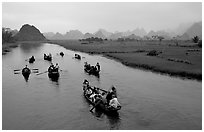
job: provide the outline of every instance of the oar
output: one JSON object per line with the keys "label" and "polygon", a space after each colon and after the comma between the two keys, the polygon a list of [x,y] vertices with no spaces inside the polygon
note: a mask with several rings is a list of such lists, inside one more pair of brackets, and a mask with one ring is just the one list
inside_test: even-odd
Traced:
{"label": "oar", "polygon": [[36,75],[40,75],[48,72],[49,71],[47,71],[40,73],[36,74]]}
{"label": "oar", "polygon": [[13,70],[16,71],[20,71],[22,69],[15,69],[17,70]]}
{"label": "oar", "polygon": [[30,69],[33,70],[40,70],[37,68],[33,68],[35,69]]}
{"label": "oar", "polygon": [[100,104],[101,100],[100,99],[97,103],[97,104],[91,106],[93,106],[90,110],[91,113],[92,111],[96,106]]}
{"label": "oar", "polygon": [[38,73],[40,71],[32,71],[32,73]]}
{"label": "oar", "polygon": [[21,74],[21,72],[14,72],[14,74]]}

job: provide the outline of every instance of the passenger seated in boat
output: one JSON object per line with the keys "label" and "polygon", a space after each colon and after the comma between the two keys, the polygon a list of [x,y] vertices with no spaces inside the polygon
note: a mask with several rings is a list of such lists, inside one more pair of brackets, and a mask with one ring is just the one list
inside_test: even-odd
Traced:
{"label": "passenger seated in boat", "polygon": [[95,102],[95,98],[96,94],[94,92],[93,90],[93,92],[90,96],[90,99],[93,101],[91,102]]}
{"label": "passenger seated in boat", "polygon": [[117,99],[116,95],[114,94],[113,93],[112,98],[109,103],[110,106],[114,108],[118,108],[116,107],[121,106]]}
{"label": "passenger seated in boat", "polygon": [[107,102],[105,92],[103,92],[101,98],[102,96],[102,100],[103,104],[106,104]]}
{"label": "passenger seated in boat", "polygon": [[35,59],[33,55],[30,59],[34,60]]}
{"label": "passenger seated in boat", "polygon": [[93,92],[92,91],[89,87],[87,87],[86,91],[85,95],[86,94],[89,99],[90,97],[91,96]]}
{"label": "passenger seated in boat", "polygon": [[93,68],[94,72],[97,71],[97,67],[95,65]]}
{"label": "passenger seated in boat", "polygon": [[99,88],[94,87],[94,89],[93,89],[96,94],[100,94]]}
{"label": "passenger seated in boat", "polygon": [[101,103],[102,99],[102,96],[100,94],[96,94],[94,97],[94,99],[95,97],[94,102],[96,106],[100,103]]}

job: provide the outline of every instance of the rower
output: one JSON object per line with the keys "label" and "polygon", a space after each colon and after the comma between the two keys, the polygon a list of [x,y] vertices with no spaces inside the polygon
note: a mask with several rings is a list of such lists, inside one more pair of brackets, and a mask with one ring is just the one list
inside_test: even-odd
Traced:
{"label": "rower", "polygon": [[97,62],[96,66],[98,71],[100,71],[100,66],[98,62]]}
{"label": "rower", "polygon": [[56,64],[55,69],[58,73],[59,67],[58,63],[56,63]]}

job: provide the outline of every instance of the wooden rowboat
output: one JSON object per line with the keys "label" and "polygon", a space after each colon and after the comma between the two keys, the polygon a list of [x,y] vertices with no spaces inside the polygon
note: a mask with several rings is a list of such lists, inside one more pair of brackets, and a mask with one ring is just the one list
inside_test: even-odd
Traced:
{"label": "wooden rowboat", "polygon": [[[86,93],[86,88],[83,87],[83,92],[84,96],[87,100],[87,101],[93,105],[96,109],[99,109],[103,111],[104,112],[112,113],[113,112],[114,113],[121,109],[121,106],[119,106],[116,108],[110,106],[106,104],[104,104],[101,100],[101,103],[97,104],[94,103],[91,98],[90,99]],[[98,90],[102,93],[103,92],[107,93],[107,91],[102,89],[100,89]],[[91,89],[93,90],[92,86]]]}

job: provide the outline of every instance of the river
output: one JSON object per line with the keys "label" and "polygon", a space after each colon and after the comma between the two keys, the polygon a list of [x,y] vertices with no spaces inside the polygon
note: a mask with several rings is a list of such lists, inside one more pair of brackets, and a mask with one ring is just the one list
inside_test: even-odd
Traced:
{"label": "river", "polygon": [[[180,130],[202,129],[202,82],[192,80],[177,78],[132,68],[125,66],[119,62],[97,55],[91,55],[84,53],[68,50],[60,46],[52,44],[45,43],[30,45],[23,44],[13,49],[7,54],[2,56],[2,128],[5,130],[88,130],[108,130],[112,129],[121,130],[156,130],[160,129],[165,130]],[[93,114],[89,111],[92,107],[83,96],[82,89],[82,83],[85,78],[91,83],[89,84],[108,90],[113,84],[117,89],[119,102],[122,104],[122,109],[118,111],[118,115],[108,115],[94,109]],[[59,79],[57,82],[49,79],[47,73],[39,75],[32,73],[26,82],[21,74],[14,74],[14,69],[22,69],[27,64],[29,68],[38,68],[40,73],[46,71],[51,62],[43,60],[43,53],[52,53],[54,64],[58,63],[61,70]],[[101,66],[100,78],[84,73],[83,66],[85,61],[94,65],[99,62]],[[25,60],[34,55],[36,60],[32,65]],[[83,56],[81,60],[73,59],[75,52]],[[65,53],[64,58],[59,55],[60,51]]]}

